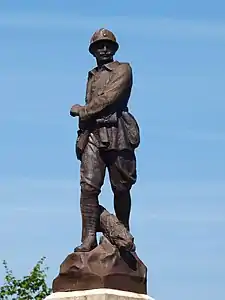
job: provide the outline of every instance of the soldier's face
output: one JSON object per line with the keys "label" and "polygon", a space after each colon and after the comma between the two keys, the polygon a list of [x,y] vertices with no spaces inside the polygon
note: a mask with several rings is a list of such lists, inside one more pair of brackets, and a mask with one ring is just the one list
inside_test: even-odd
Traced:
{"label": "soldier's face", "polygon": [[115,49],[113,44],[107,41],[99,41],[95,46],[93,50],[94,50],[94,55],[96,58],[98,62],[107,62],[112,60],[115,53]]}

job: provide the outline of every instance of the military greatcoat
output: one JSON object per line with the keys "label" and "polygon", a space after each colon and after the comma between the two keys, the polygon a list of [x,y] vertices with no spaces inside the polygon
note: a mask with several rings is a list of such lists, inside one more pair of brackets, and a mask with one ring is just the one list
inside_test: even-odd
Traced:
{"label": "military greatcoat", "polygon": [[115,193],[129,191],[131,187],[136,181],[136,158],[133,150],[138,147],[140,140],[139,127],[134,117],[128,110],[128,101],[131,93],[132,85],[132,71],[131,66],[127,63],[121,63],[117,61],[106,64],[101,68],[95,68],[89,71],[86,92],[86,102],[79,113],[79,128],[76,149],[77,156],[81,161],[81,189],[83,192],[91,188],[99,194],[104,181],[105,169],[108,168],[112,188]]}
{"label": "military greatcoat", "polygon": [[103,66],[101,69],[95,68],[89,71],[86,92],[85,106],[82,107],[79,120],[79,127],[77,143],[77,150],[78,158],[80,159],[88,140],[88,136],[92,133],[93,141],[98,148],[104,150],[133,150],[138,147],[140,140],[139,128],[135,119],[128,110],[128,103],[132,87],[132,71],[131,66],[127,63],[121,63],[117,61],[114,61]]}

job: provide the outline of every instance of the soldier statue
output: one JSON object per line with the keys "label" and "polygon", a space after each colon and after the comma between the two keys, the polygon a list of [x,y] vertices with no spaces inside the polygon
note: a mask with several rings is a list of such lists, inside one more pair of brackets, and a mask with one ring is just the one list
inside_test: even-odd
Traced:
{"label": "soldier statue", "polygon": [[132,70],[129,63],[121,62],[114,60],[114,55],[119,47],[114,34],[106,29],[102,28],[93,34],[90,42],[89,51],[96,59],[97,66],[88,73],[85,102],[84,106],[77,104],[72,106],[69,114],[73,117],[79,117],[79,125],[78,136],[76,142],[76,152],[77,158],[81,161],[80,172],[80,181],[81,189],[80,204],[82,219],[82,244],[74,249],[76,251],[85,252],[90,251],[97,246],[96,232],[98,231],[99,209],[100,206],[98,200],[104,180],[106,168],[108,170],[112,189],[114,196],[114,207],[116,216],[129,232],[129,221],[131,206],[131,198],[130,191],[137,178],[136,165],[135,149],[139,146],[140,140],[139,128],[137,122],[128,109],[128,101],[130,97],[133,82],[132,75]]}

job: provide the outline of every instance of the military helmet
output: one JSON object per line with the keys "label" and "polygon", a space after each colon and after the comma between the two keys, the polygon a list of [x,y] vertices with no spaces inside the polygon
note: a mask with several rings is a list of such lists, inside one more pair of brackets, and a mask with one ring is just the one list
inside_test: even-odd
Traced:
{"label": "military helmet", "polygon": [[116,38],[114,34],[110,31],[104,28],[102,28],[98,30],[92,35],[90,42],[89,51],[92,55],[93,53],[93,48],[94,44],[98,42],[99,41],[109,41],[113,43],[115,47],[115,53],[118,50],[119,46],[116,40]]}

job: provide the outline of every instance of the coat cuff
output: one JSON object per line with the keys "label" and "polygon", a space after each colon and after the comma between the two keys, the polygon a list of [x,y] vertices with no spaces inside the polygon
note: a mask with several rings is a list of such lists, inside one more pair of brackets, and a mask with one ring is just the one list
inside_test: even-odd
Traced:
{"label": "coat cuff", "polygon": [[82,106],[79,112],[79,117],[82,119],[86,119],[88,116],[87,110],[86,106]]}

